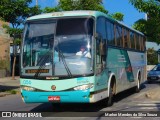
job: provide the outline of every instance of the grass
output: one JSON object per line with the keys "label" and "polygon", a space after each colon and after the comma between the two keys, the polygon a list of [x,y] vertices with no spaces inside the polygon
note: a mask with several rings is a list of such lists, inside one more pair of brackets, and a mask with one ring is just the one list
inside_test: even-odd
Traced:
{"label": "grass", "polygon": [[19,92],[15,90],[7,90],[9,91],[5,91],[11,94],[17,94]]}

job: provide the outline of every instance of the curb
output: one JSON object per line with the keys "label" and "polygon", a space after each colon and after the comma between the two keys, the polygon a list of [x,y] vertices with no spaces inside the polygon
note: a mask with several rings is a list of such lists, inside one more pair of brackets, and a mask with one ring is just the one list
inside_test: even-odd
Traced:
{"label": "curb", "polygon": [[15,94],[13,93],[8,92],[10,91],[6,92],[8,91],[2,91],[4,92],[0,91],[0,97],[4,97],[8,95],[15,95],[20,94],[20,90],[18,89],[13,89],[16,93]]}
{"label": "curb", "polygon": [[5,97],[3,96],[11,95],[11,93],[3,92],[1,92],[0,95],[0,97]]}

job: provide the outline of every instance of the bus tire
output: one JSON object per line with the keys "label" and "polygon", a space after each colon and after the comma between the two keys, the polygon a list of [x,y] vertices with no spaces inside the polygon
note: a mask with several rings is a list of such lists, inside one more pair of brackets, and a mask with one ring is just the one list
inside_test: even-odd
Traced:
{"label": "bus tire", "polygon": [[110,85],[109,93],[109,97],[107,99],[107,105],[108,107],[113,105],[113,95],[114,97],[113,90],[113,89]]}
{"label": "bus tire", "polygon": [[116,88],[115,84],[116,86],[115,81],[115,77],[113,77],[110,84],[109,91],[109,95],[107,99],[107,106],[112,106],[114,102],[114,96],[116,92]]}
{"label": "bus tire", "polygon": [[140,85],[141,75],[139,73],[138,77],[137,84],[135,88],[135,92],[137,93],[140,92]]}

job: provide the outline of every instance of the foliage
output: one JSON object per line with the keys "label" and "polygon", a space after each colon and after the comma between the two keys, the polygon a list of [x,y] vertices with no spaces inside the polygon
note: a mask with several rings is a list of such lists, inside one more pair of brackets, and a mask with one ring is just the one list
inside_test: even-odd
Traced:
{"label": "foliage", "polygon": [[145,12],[147,14],[148,18],[147,20],[139,20],[135,23],[134,28],[142,32],[148,37],[148,41],[155,42],[158,44],[160,44],[160,0],[146,0],[148,1],[144,0],[130,0],[130,1],[135,7],[136,8],[141,12]]}
{"label": "foliage", "polygon": [[124,15],[122,13],[118,12],[114,14],[111,14],[111,17],[117,20],[122,21],[123,21],[123,19]]}
{"label": "foliage", "polygon": [[12,27],[4,25],[4,28],[6,28],[8,34],[9,32],[10,36],[14,38],[14,39],[19,38],[21,38],[18,36],[22,36],[20,34],[22,33],[22,29],[18,27],[21,26],[23,24],[27,17],[37,14],[41,13],[41,11],[39,7],[38,6],[30,7],[29,8],[29,4],[33,1],[31,0],[1,0],[0,3],[0,17],[3,21],[8,22],[12,25],[10,26]]}
{"label": "foliage", "polygon": [[57,6],[53,8],[49,7],[45,7],[42,11],[44,13],[56,12],[60,11],[60,8]]}
{"label": "foliage", "polygon": [[4,91],[10,93],[11,94],[15,94],[19,93],[15,90],[7,90],[9,91]]}
{"label": "foliage", "polygon": [[24,23],[24,21],[26,18],[27,17],[40,13],[39,7],[35,6],[33,7],[29,7],[29,4],[33,1],[31,0],[1,0],[0,3],[0,13],[1,19],[7,22],[11,23],[11,24],[13,28],[17,28],[21,23]]}
{"label": "foliage", "polygon": [[[80,10],[91,10],[100,11],[104,13],[108,14],[108,11],[104,8],[102,0],[93,0],[95,1],[91,0],[59,0],[59,2],[57,6],[53,8],[47,7],[43,10],[43,13],[48,13],[52,12],[65,11]],[[109,15],[112,17],[117,20],[122,21],[123,21],[123,16],[125,16],[121,13],[118,12],[114,14]]]}
{"label": "foliage", "polygon": [[146,35],[147,34],[146,31],[146,22],[148,22],[144,19],[140,19],[134,23],[133,28],[134,28],[140,31],[144,31],[142,32]]}
{"label": "foliage", "polygon": [[59,2],[57,6],[53,8],[46,7],[43,11],[45,13],[54,12],[61,11],[65,11],[80,10],[95,10],[100,11],[106,13],[108,13],[107,9],[106,11],[102,4],[102,0],[93,0],[95,1],[91,0],[59,0]]}
{"label": "foliage", "polygon": [[[11,37],[13,37],[13,43],[14,45],[17,44],[17,40],[19,41],[21,38],[22,29],[18,28],[25,23],[23,22],[25,21],[27,17],[37,14],[40,14],[41,12],[40,8],[39,7],[39,6],[30,7],[29,4],[33,1],[31,0],[1,0],[0,3],[0,19],[11,24],[11,26],[9,26],[3,25],[5,26],[2,26],[6,28],[6,32],[10,34]],[[14,52],[14,60],[12,70],[12,79],[14,79],[15,66],[16,62],[16,55]],[[14,50],[12,51],[17,51],[15,50]]]}
{"label": "foliage", "polygon": [[150,65],[154,65],[158,64],[158,60],[157,51],[154,50],[154,48],[148,48],[147,51],[147,64]]}
{"label": "foliage", "polygon": [[107,9],[106,11],[102,4],[102,0],[93,0],[95,1],[91,0],[59,0],[59,7],[62,8],[60,9],[65,11],[76,10],[96,10],[106,13],[108,13]]}
{"label": "foliage", "polygon": [[14,28],[10,27],[7,25],[3,25],[3,28],[5,28],[7,33],[12,37],[14,37],[15,38],[13,42],[18,45],[21,43],[21,33],[22,35],[23,29],[21,28]]}

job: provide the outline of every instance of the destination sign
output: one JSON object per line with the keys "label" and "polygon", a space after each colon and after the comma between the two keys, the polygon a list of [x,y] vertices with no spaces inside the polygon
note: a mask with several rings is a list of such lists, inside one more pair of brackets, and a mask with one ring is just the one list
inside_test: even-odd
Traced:
{"label": "destination sign", "polygon": [[29,73],[38,73],[36,72],[43,73],[49,73],[49,69],[28,69],[24,72]]}

